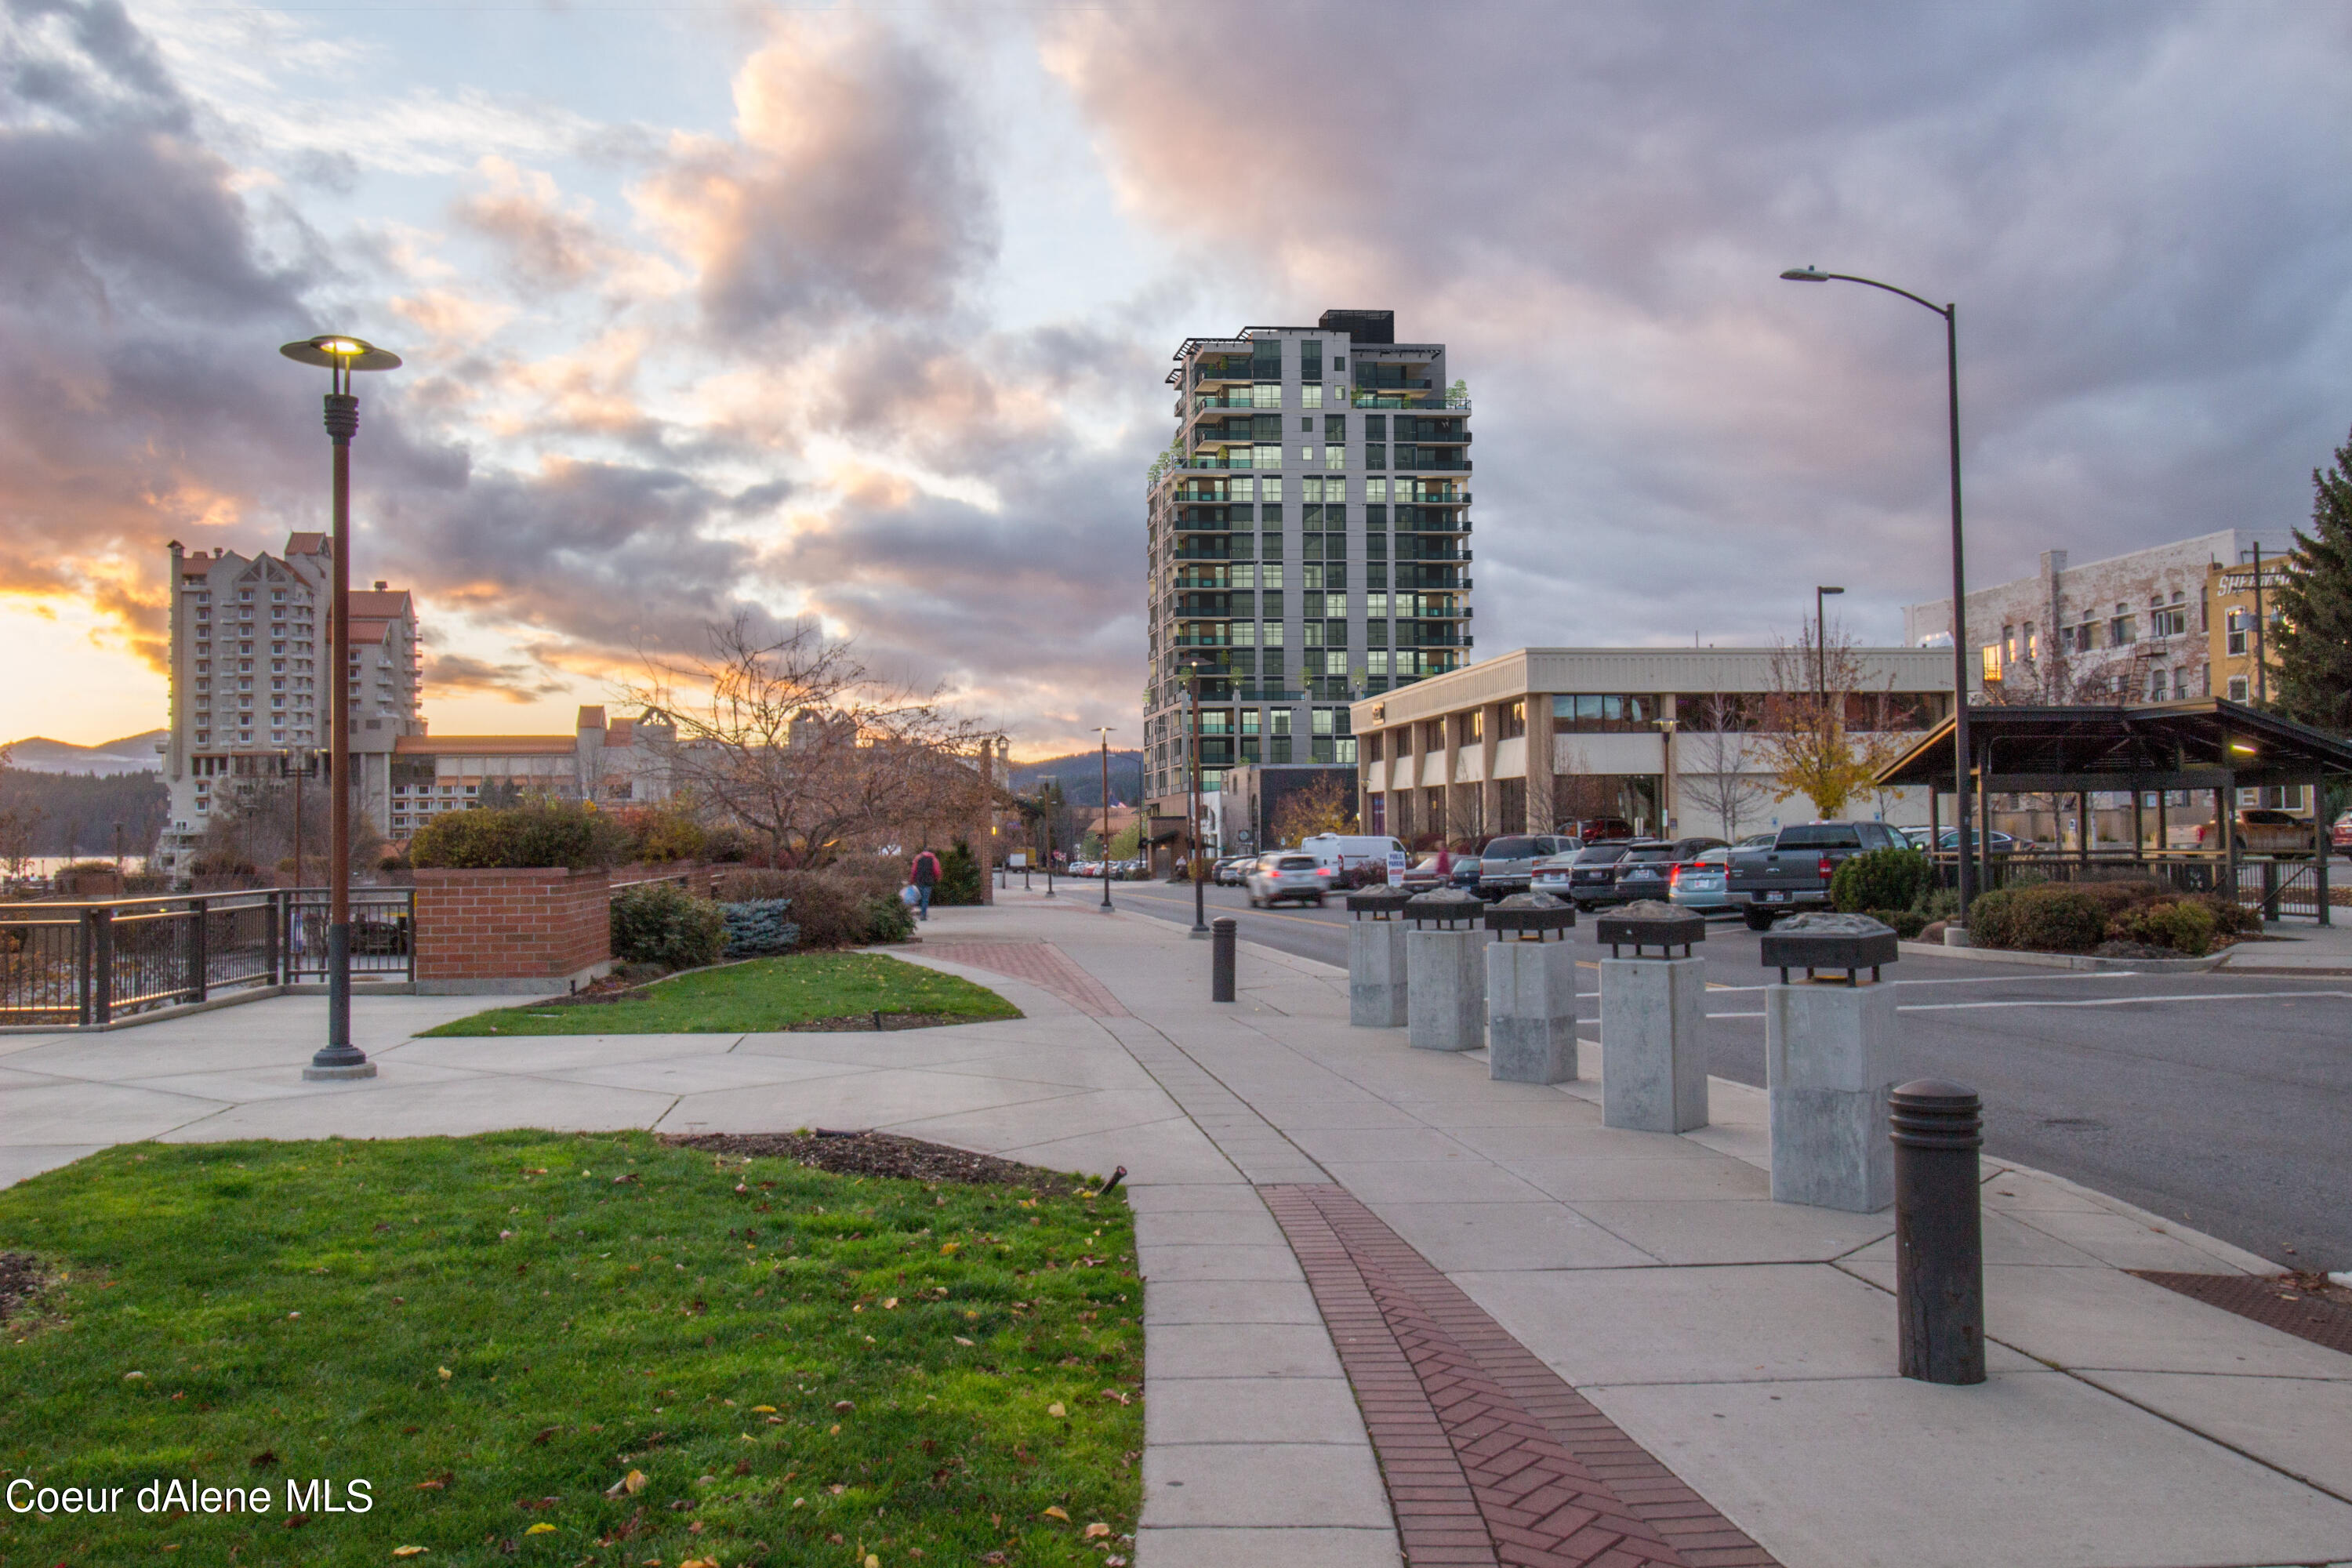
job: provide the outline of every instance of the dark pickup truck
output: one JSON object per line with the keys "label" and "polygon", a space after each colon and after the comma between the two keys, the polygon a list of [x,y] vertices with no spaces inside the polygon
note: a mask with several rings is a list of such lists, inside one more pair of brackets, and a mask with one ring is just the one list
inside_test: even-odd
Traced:
{"label": "dark pickup truck", "polygon": [[1768,931],[1776,916],[1800,909],[1829,907],[1831,883],[1838,864],[1853,856],[1882,848],[1907,848],[1910,842],[1894,829],[1876,822],[1825,822],[1780,828],[1772,847],[1737,852],[1727,863],[1727,895],[1751,930]]}

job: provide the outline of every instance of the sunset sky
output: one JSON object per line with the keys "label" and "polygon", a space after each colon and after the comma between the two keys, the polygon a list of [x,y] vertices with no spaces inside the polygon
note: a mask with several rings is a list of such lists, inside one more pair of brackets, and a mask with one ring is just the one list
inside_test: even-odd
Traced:
{"label": "sunset sky", "polygon": [[439,732],[548,730],[733,612],[822,616],[884,670],[948,691],[1034,756],[1136,731],[1143,673],[1143,472],[1171,432],[1169,355],[1181,339],[1351,307],[1394,309],[1401,338],[1444,341],[1475,402],[1478,652],[1537,644],[1755,642],[1793,633],[1817,584],[1843,584],[1849,628],[1878,641],[1947,583],[1941,323],[1888,295],[1778,281],[1791,264],[1871,274],[1959,305],[1973,580],[2020,575],[2053,545],[2083,560],[2210,530],[2293,525],[2352,419],[2352,9],[2339,5],[1281,4],[269,6],[0,0],[0,733],[92,742],[163,724],[163,543],[278,550],[288,530],[325,525],[324,375],[281,360],[279,342],[332,328],[396,349],[407,367],[361,382],[355,574],[415,589],[428,641],[426,714]]}

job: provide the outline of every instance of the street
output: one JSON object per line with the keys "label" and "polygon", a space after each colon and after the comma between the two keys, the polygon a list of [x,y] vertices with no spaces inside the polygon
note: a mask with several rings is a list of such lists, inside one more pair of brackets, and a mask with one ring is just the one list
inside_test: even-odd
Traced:
{"label": "street", "polygon": [[[2352,980],[2264,976],[2088,974],[1960,960],[1906,958],[1892,977],[1903,990],[1899,1076],[1945,1078],[1975,1088],[1984,1099],[1989,1152],[2054,1173],[2206,1231],[2290,1268],[2352,1268]],[[1714,921],[1708,932],[1711,1072],[1760,1087],[1765,1070],[1761,986],[1778,977],[1759,963],[1759,937],[1736,921]],[[1250,910],[1240,889],[1208,888],[1211,914],[1234,914],[1246,941],[1344,966],[1348,915],[1337,896],[1328,907]],[[1115,905],[1190,924],[1193,904],[1191,889],[1157,883],[1116,883]],[[1579,1005],[1586,1037],[1598,1038],[1597,972]],[[1588,965],[1603,957],[1588,915],[1572,936]],[[1100,883],[1066,880],[1065,895],[1099,901]]]}

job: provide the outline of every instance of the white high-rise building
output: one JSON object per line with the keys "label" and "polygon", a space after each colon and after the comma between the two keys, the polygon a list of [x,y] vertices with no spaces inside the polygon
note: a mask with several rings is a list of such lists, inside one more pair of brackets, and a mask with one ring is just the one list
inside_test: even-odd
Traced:
{"label": "white high-rise building", "polygon": [[[159,870],[184,873],[217,804],[237,791],[305,766],[330,747],[331,542],[320,532],[290,534],[282,558],[261,552],[249,558],[222,550],[189,554],[176,540],[170,544],[173,589],[170,625],[171,718],[163,757],[172,809],[156,850]],[[354,807],[382,829],[388,826],[392,757],[398,739],[425,731],[418,712],[420,684],[417,624],[412,595],[381,582],[350,595],[352,658],[345,687],[352,708]]]}
{"label": "white high-rise building", "polygon": [[1230,337],[1187,339],[1174,353],[1175,441],[1153,468],[1148,489],[1149,677],[1143,700],[1147,785],[1157,813],[1184,816],[1190,702],[1183,671],[1199,662],[1202,787],[1216,790],[1228,769],[1245,763],[1354,764],[1349,701],[1458,668],[1469,646],[1469,399],[1449,374],[1444,344],[1396,342],[1392,311],[1328,310],[1314,327],[1249,327]]}

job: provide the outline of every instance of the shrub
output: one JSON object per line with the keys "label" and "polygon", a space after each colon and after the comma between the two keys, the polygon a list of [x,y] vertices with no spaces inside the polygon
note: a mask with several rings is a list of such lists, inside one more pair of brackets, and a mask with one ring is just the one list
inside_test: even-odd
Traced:
{"label": "shrub", "polygon": [[2108,916],[2098,901],[2076,888],[2065,884],[2045,883],[1999,889],[1980,896],[1970,907],[1968,929],[1973,945],[2023,951],[2087,953],[2107,937]]}
{"label": "shrub", "polygon": [[676,970],[698,967],[718,962],[727,943],[727,923],[719,905],[696,897],[673,883],[648,883],[624,889],[612,900],[610,920],[614,956],[623,962],[659,963]]}
{"label": "shrub", "polygon": [[931,897],[935,905],[977,905],[983,902],[984,891],[979,864],[966,841],[959,839],[941,858],[941,874]]}
{"label": "shrub", "polygon": [[651,864],[701,859],[708,851],[709,835],[677,802],[623,807],[612,814],[630,838],[625,858],[635,863]]}
{"label": "shrub", "polygon": [[509,809],[482,809],[440,814],[410,839],[409,859],[417,868],[562,868],[576,870],[619,864],[630,848],[628,831],[610,816],[573,803],[537,802]]}
{"label": "shrub", "polygon": [[1916,909],[1906,908],[1898,910],[1879,909],[1862,911],[1895,930],[1900,938],[1906,941],[1916,939],[1928,922],[1927,915]]}
{"label": "shrub", "polygon": [[777,898],[720,904],[726,932],[725,953],[730,959],[784,953],[796,944],[799,928],[784,919],[791,907],[791,900]]}
{"label": "shrub", "polygon": [[2185,900],[2158,901],[2137,906],[2112,920],[2108,933],[2113,938],[2175,950],[2189,956],[2201,956],[2210,951],[2217,926],[2213,911],[2196,902]]}
{"label": "shrub", "polygon": [[1953,889],[1930,883],[1922,887],[1911,908],[1930,923],[1956,919],[1960,912],[1958,893]]}
{"label": "shrub", "polygon": [[2198,893],[2186,896],[2181,901],[2205,909],[2213,918],[2216,935],[2231,937],[2262,934],[2262,920],[2258,910],[2240,903],[2223,895],[2212,893]]}
{"label": "shrub", "polygon": [[913,912],[898,898],[868,895],[866,900],[866,931],[865,941],[870,944],[905,942],[912,938],[916,930]]}
{"label": "shrub", "polygon": [[1830,891],[1834,908],[1843,912],[1907,909],[1914,903],[1927,877],[1927,856],[1916,849],[1885,848],[1849,858],[1834,870]]}

